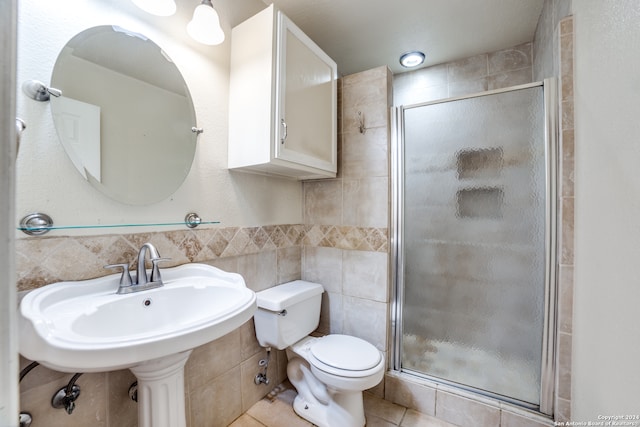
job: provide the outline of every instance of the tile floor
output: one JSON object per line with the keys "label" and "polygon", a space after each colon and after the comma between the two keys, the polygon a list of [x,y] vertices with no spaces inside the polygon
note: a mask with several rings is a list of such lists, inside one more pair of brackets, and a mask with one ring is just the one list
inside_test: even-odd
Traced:
{"label": "tile floor", "polygon": [[[289,382],[285,382],[274,389],[271,393],[251,407],[247,412],[233,422],[229,427],[309,427],[313,425],[295,414],[292,404],[297,392]],[[367,421],[366,427],[457,427],[454,425],[435,418],[384,400],[365,392],[364,397],[365,414]]]}

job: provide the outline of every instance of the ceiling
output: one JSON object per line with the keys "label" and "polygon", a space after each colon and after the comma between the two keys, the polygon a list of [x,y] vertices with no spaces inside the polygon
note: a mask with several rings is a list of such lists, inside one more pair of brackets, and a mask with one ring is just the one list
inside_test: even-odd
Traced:
{"label": "ceiling", "polygon": [[[399,57],[402,53],[413,50],[422,50],[426,55],[425,66],[435,65],[483,53],[499,50],[532,41],[545,0],[213,0],[213,5],[219,13],[222,26],[229,39],[232,28],[273,3],[295,23],[331,57],[336,61],[340,75],[346,75],[386,65],[395,73],[408,71],[399,65]],[[177,19],[169,20],[142,12],[129,0],[110,0],[142,19],[163,27],[180,37],[197,49],[217,52],[220,48],[201,45],[197,46],[186,34],[185,25],[191,19],[194,9],[202,0],[177,0]]]}
{"label": "ceiling", "polygon": [[426,54],[425,67],[501,49],[532,41],[541,12],[544,0],[261,0],[268,5],[273,3],[293,21],[330,56],[336,61],[341,75],[346,75],[386,65],[395,73],[408,71],[397,62],[401,53],[418,49]]}

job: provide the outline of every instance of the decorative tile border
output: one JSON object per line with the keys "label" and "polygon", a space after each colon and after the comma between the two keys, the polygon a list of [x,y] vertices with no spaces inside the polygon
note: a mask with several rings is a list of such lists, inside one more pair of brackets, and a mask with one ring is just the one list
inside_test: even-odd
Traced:
{"label": "decorative tile border", "polygon": [[112,274],[104,269],[104,265],[118,263],[134,264],[138,249],[146,242],[154,244],[162,256],[172,258],[164,265],[173,266],[191,262],[203,262],[221,258],[246,255],[296,246],[327,247],[361,251],[388,252],[388,229],[341,226],[296,224],[253,227],[234,227],[125,234],[72,237],[45,237],[20,239],[16,241],[16,259],[17,287],[19,291],[34,289],[50,283],[69,279],[82,280]]}

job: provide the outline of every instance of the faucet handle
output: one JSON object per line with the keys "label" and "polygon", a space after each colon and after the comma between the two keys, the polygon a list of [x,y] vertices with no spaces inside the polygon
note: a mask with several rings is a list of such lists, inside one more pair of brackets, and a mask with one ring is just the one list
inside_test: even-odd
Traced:
{"label": "faucet handle", "polygon": [[155,257],[149,258],[152,263],[152,269],[150,279],[151,282],[162,282],[160,271],[158,264],[159,262],[171,260],[171,258]]}
{"label": "faucet handle", "polygon": [[131,276],[129,270],[129,264],[124,263],[122,264],[115,264],[105,265],[104,267],[105,269],[109,269],[122,268],[122,275],[119,283],[121,287],[131,286],[132,285],[132,281]]}

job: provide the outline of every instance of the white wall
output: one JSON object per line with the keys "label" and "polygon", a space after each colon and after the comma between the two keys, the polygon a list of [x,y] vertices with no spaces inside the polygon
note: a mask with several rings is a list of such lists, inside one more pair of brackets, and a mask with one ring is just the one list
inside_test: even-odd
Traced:
{"label": "white wall", "polygon": [[14,205],[10,201],[14,198],[15,120],[15,100],[14,91],[15,69],[15,48],[16,38],[15,15],[17,0],[0,1],[0,75],[0,201],[0,271],[0,427],[17,426],[18,408],[17,380],[18,364],[16,318],[16,295],[15,282],[13,229]]}
{"label": "white wall", "polygon": [[562,19],[571,14],[571,6],[572,0],[544,0],[544,4],[542,12],[538,22],[534,38],[533,55],[534,59],[533,70],[533,81],[540,81],[553,76],[559,76],[560,71],[559,54],[559,29],[558,24]]}
{"label": "white wall", "polygon": [[[23,215],[38,211],[48,213],[58,225],[135,222],[142,223],[181,221],[187,212],[195,211],[205,220],[220,220],[223,226],[250,226],[302,222],[302,202],[301,183],[230,172],[226,169],[227,161],[228,96],[230,35],[228,15],[238,19],[239,9],[257,12],[265,5],[258,0],[245,0],[222,5],[221,17],[227,32],[227,40],[221,46],[203,47],[184,36],[186,24],[198,2],[178,1],[179,14],[168,18],[153,17],[139,10],[128,0],[85,0],[81,2],[66,0],[22,0],[19,7],[18,48],[18,85],[31,78],[49,84],[53,66],[59,52],[69,39],[84,29],[98,25],[115,24],[147,35],[163,48],[174,61],[184,76],[194,100],[198,124],[205,132],[200,136],[192,169],[184,184],[172,196],[161,202],[148,206],[128,206],[113,201],[95,190],[81,178],[64,152],[56,136],[49,104],[29,100],[19,89],[17,103],[18,115],[24,118],[28,127],[17,164],[16,224]],[[81,233],[56,231],[56,235]],[[90,230],[83,234],[97,234]],[[121,228],[111,232],[122,232]]]}
{"label": "white wall", "polygon": [[640,2],[636,0],[578,0],[573,2],[576,56],[575,81],[576,176],[574,342],[573,353],[572,419],[578,421],[597,420],[598,415],[640,414],[640,257],[640,83]]}

